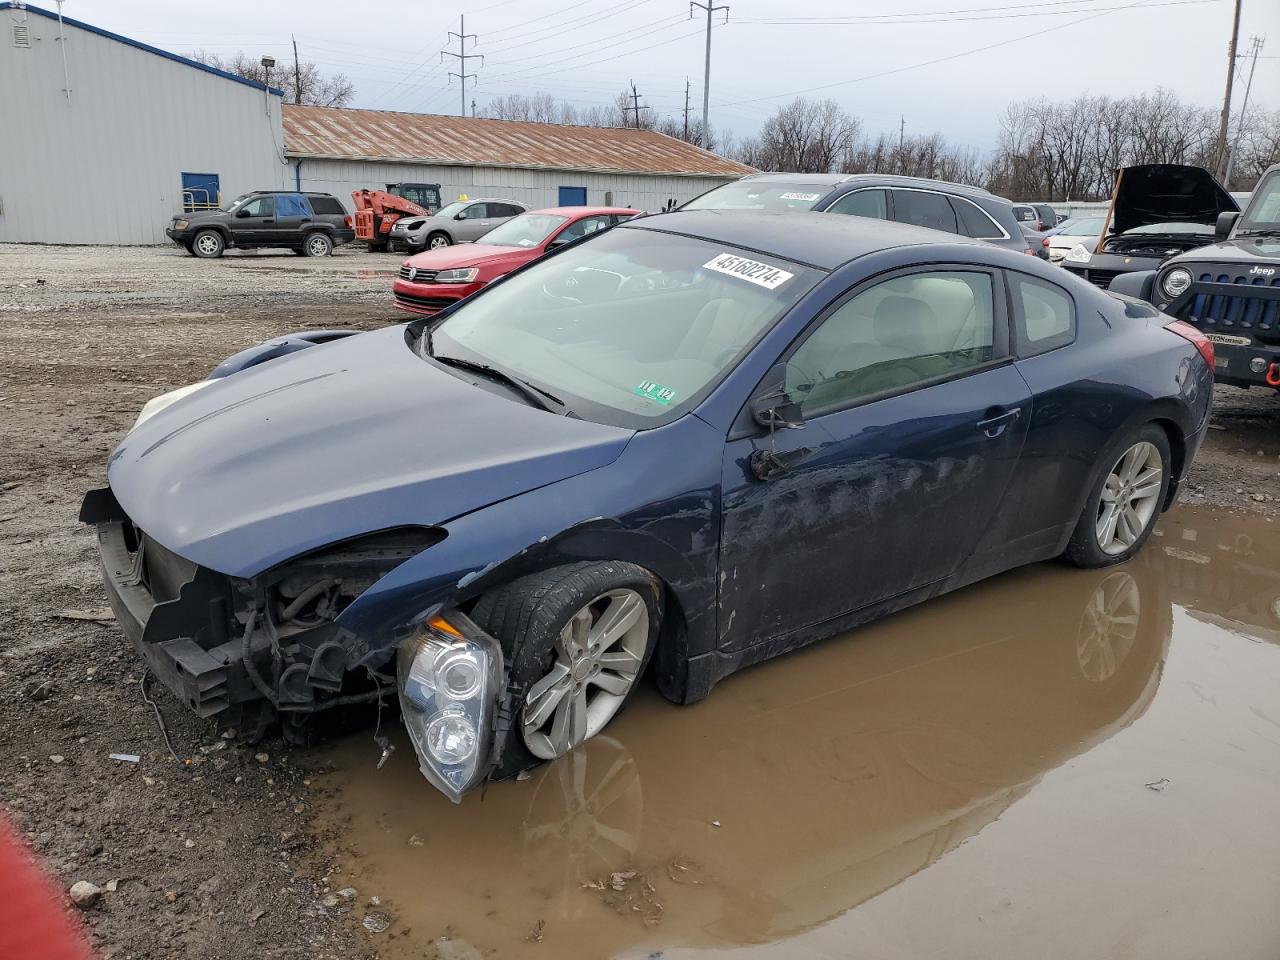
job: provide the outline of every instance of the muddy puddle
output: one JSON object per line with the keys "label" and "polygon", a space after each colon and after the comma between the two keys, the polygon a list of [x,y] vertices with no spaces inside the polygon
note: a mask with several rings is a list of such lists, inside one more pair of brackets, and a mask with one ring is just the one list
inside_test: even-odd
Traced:
{"label": "muddy puddle", "polygon": [[678,709],[646,689],[601,738],[523,781],[497,784],[453,807],[421,780],[406,740],[379,772],[368,731],[331,747],[336,793],[321,822],[340,831],[340,871],[331,875],[331,888],[356,887],[356,917],[371,909],[395,919],[375,940],[382,958],[431,956],[443,936],[451,956],[675,958],[716,950],[763,958],[1277,957],[1280,942],[1280,524],[1203,509],[1180,508],[1166,518],[1140,558],[1123,567],[1088,573],[1050,564],[1006,575],[733,677],[701,704]]}

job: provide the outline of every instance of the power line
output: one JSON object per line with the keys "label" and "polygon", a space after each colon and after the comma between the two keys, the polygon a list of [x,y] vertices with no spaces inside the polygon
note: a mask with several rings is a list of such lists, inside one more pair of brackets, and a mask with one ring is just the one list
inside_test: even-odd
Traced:
{"label": "power line", "polygon": [[476,34],[467,34],[465,30],[465,15],[460,15],[460,33],[449,32],[448,37],[457,37],[459,41],[460,52],[456,53],[446,50],[440,51],[441,62],[444,63],[444,57],[449,56],[457,59],[459,68],[458,74],[451,71],[447,75],[451,78],[455,76],[459,78],[461,87],[460,116],[466,117],[466,82],[468,78],[476,79],[477,74],[467,74],[467,60],[474,59],[485,60],[483,55],[469,55],[465,52],[467,38],[477,39]]}
{"label": "power line", "polygon": [[[1129,9],[1126,5],[1106,7],[1079,7],[1080,0],[1070,0],[1077,5],[1075,9],[1063,10],[1032,10],[1015,13],[985,13],[981,15],[940,15],[924,19],[902,19],[913,14],[886,15],[859,19],[839,17],[828,19],[798,18],[766,18],[738,19],[736,23],[755,25],[788,26],[834,26],[921,25],[1058,16],[1067,16],[1082,13],[1098,14]],[[1149,6],[1155,7],[1187,5],[1224,2],[1224,0],[1168,0]],[[955,11],[962,14],[967,11]]]}

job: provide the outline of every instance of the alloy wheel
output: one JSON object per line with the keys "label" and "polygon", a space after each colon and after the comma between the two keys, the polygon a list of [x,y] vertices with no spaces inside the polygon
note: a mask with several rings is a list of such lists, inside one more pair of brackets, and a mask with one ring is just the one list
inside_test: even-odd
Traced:
{"label": "alloy wheel", "polygon": [[603,729],[616,713],[641,674],[649,639],[649,611],[640,593],[626,588],[608,591],[592,600],[571,616],[555,640],[555,658],[549,671],[528,689],[522,717],[522,734],[526,746],[532,754],[544,760],[561,756]]}
{"label": "alloy wheel", "polygon": [[196,244],[201,253],[210,256],[214,255],[218,252],[220,245],[216,237],[211,234],[207,233],[202,235],[197,239]]}
{"label": "alloy wheel", "polygon": [[319,235],[315,235],[308,241],[309,251],[312,256],[324,256],[328,251],[328,243],[327,239]]}
{"label": "alloy wheel", "polygon": [[1135,544],[1145,531],[1157,512],[1163,477],[1164,466],[1159,450],[1151,442],[1141,441],[1130,447],[1117,461],[1105,479],[1098,506],[1095,529],[1098,546],[1103,552],[1113,556],[1123,553]]}
{"label": "alloy wheel", "polygon": [[450,245],[450,241],[442,235],[438,235],[428,240],[428,247],[431,249],[438,249],[446,247]]}

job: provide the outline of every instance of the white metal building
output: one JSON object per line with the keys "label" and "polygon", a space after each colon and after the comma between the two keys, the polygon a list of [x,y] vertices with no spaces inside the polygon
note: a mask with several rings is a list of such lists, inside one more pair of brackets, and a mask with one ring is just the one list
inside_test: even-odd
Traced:
{"label": "white metal building", "polygon": [[349,206],[351,191],[403,182],[438,183],[444,203],[462,196],[511,198],[538,207],[564,205],[616,205],[656,211],[671,199],[681,203],[715,186],[751,173],[753,169],[657,132],[627,128],[603,128],[381,111],[285,105],[283,119],[285,154],[293,164],[294,182],[298,188],[332,193]]}
{"label": "white metal building", "polygon": [[15,2],[0,3],[0,241],[111,244],[165,243],[164,227],[186,205],[227,200],[251,190],[290,186],[293,172],[281,153],[281,92],[39,8]]}

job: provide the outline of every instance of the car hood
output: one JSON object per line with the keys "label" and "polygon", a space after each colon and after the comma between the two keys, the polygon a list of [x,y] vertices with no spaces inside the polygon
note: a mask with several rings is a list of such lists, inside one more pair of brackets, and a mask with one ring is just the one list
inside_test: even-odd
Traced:
{"label": "car hood", "polygon": [[179,214],[173,216],[173,221],[184,220],[191,224],[206,222],[225,222],[229,220],[229,216],[226,211],[218,210],[211,211],[201,211]]}
{"label": "car hood", "polygon": [[525,260],[542,252],[538,247],[526,248],[473,243],[456,245],[427,251],[412,256],[404,262],[421,270],[441,270],[455,268],[480,266],[510,260]]}
{"label": "car hood", "polygon": [[[1280,267],[1280,239],[1237,238],[1197,248],[1193,251],[1179,255],[1175,259],[1177,263],[1194,262],[1235,262],[1250,267],[1257,265],[1267,267]],[[1280,276],[1280,268],[1276,273]]]}
{"label": "car hood", "polygon": [[1208,233],[1212,235],[1219,213],[1239,210],[1237,203],[1209,172],[1201,167],[1173,164],[1154,164],[1128,167],[1121,170],[1111,209],[1111,233],[1120,234],[1137,227],[1170,222],[1204,223]]}
{"label": "car hood", "polygon": [[465,513],[612,462],[629,441],[633,431],[555,415],[468,382],[417,356],[406,344],[404,327],[394,327],[310,348],[211,383],[157,413],[128,434],[109,460],[108,477],[114,496],[136,525],[163,546],[195,563],[233,576],[250,577],[286,559],[345,539],[400,526],[442,524]]}

